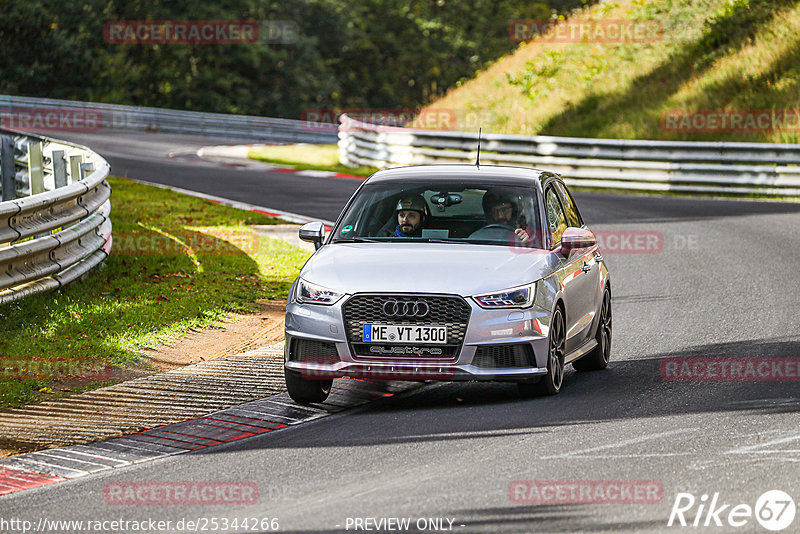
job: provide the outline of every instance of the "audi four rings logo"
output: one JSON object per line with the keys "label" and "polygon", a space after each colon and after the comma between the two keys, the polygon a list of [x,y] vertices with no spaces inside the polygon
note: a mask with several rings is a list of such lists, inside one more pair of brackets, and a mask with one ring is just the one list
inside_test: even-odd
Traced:
{"label": "audi four rings logo", "polygon": [[430,311],[429,305],[423,301],[406,301],[388,300],[383,305],[382,309],[384,314],[389,317],[424,317],[428,315]]}

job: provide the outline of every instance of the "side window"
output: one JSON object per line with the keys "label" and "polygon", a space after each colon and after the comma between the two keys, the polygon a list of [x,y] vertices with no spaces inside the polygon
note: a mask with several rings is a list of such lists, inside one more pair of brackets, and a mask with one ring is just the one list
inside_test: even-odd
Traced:
{"label": "side window", "polygon": [[556,188],[563,207],[565,211],[567,222],[570,227],[582,227],[582,220],[571,196],[566,190],[564,186],[560,183],[555,183]]}
{"label": "side window", "polygon": [[563,209],[553,186],[549,186],[545,193],[545,207],[549,229],[551,237],[552,243],[554,245],[560,242],[562,234],[567,227],[567,223]]}

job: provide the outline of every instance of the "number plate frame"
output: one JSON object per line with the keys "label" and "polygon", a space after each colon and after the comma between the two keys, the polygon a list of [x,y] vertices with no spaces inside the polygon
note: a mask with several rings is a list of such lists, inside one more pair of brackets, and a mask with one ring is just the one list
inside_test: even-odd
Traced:
{"label": "number plate frame", "polygon": [[369,343],[407,343],[441,345],[447,344],[447,326],[429,325],[403,325],[381,324],[365,324],[362,333],[362,341]]}

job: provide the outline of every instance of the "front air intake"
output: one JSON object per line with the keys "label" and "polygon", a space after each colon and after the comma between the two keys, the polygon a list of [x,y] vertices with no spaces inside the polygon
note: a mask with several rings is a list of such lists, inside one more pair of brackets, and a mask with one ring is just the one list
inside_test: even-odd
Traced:
{"label": "front air intake", "polygon": [[289,354],[289,360],[307,363],[330,364],[338,363],[340,360],[336,347],[334,343],[303,339],[292,339]]}
{"label": "front air intake", "polygon": [[482,346],[478,348],[473,359],[473,365],[480,368],[522,368],[535,367],[534,355],[530,344],[507,344],[505,345],[498,345]]}

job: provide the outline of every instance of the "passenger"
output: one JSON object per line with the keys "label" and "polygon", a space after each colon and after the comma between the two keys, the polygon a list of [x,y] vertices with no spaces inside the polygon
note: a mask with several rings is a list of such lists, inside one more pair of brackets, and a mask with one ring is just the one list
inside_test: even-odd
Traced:
{"label": "passenger", "polygon": [[428,218],[428,208],[423,197],[419,196],[415,196],[402,199],[398,202],[396,209],[397,221],[397,225],[393,233],[390,234],[391,237],[421,237],[422,229]]}

